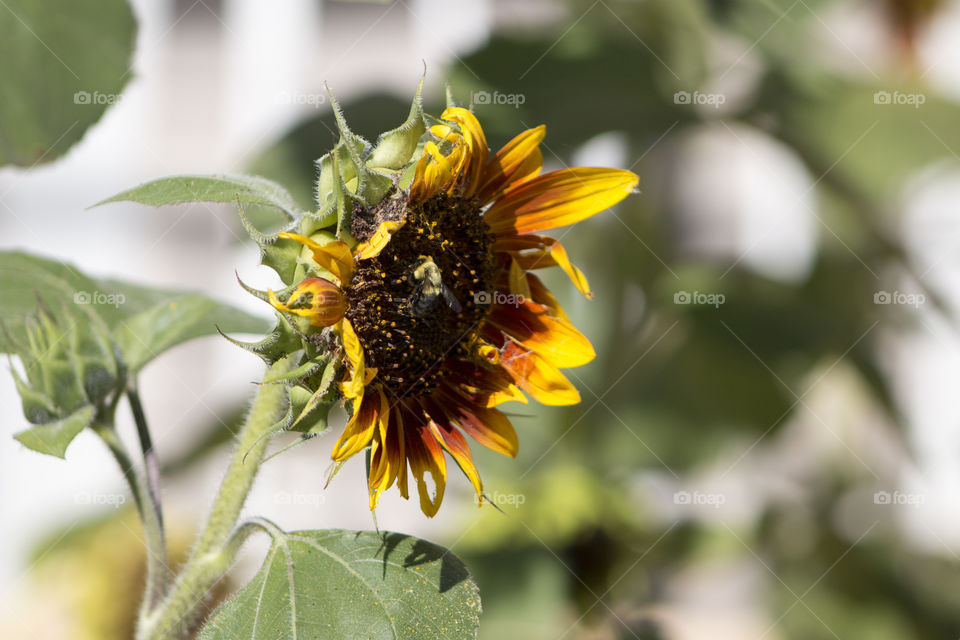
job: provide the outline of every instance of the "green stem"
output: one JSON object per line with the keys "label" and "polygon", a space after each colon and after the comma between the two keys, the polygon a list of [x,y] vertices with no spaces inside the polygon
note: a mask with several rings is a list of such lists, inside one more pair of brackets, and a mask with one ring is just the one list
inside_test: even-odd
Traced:
{"label": "green stem", "polygon": [[[137,637],[141,640],[181,640],[187,637],[197,621],[210,590],[231,566],[239,548],[252,529],[243,526],[234,533],[234,529],[266,450],[269,439],[264,437],[281,417],[286,400],[285,386],[276,384],[264,384],[260,387],[244,426],[241,431],[237,447],[215,500],[207,523],[190,557],[167,596],[156,610],[140,621]],[[290,358],[280,361],[267,370],[266,376],[284,373],[291,368]]]}
{"label": "green stem", "polygon": [[118,464],[131,490],[142,523],[146,553],[146,587],[141,610],[141,615],[156,605],[164,595],[166,587],[167,567],[166,546],[159,505],[155,500],[148,481],[137,474],[132,460],[112,424],[97,423],[93,428],[110,450]]}

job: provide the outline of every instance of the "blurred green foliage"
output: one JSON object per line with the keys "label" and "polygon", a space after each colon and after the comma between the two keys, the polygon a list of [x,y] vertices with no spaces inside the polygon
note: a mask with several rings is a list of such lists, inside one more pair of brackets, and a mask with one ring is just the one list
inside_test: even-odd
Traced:
{"label": "blurred green foliage", "polygon": [[[686,615],[675,592],[682,577],[725,561],[752,568],[757,578],[752,612],[773,638],[948,638],[960,636],[959,572],[949,551],[919,552],[897,532],[894,511],[871,511],[870,493],[897,480],[894,469],[870,456],[870,437],[888,437],[909,451],[901,431],[869,433],[865,444],[848,446],[849,423],[818,419],[810,405],[831,390],[847,399],[846,421],[870,414],[892,425],[902,424],[878,341],[878,327],[895,330],[910,320],[903,308],[873,304],[876,291],[897,288],[888,273],[921,281],[902,244],[898,198],[916,170],[954,159],[960,147],[960,107],[913,72],[907,52],[901,65],[842,70],[817,43],[830,34],[820,21],[835,1],[649,0],[645,2],[569,0],[566,17],[537,31],[505,29],[447,71],[455,97],[465,102],[480,92],[523,95],[522,104],[474,105],[494,149],[522,129],[546,122],[545,161],[553,167],[570,164],[576,151],[600,133],[615,132],[628,148],[626,164],[641,174],[641,193],[598,219],[558,233],[597,291],[593,302],[583,302],[561,277],[547,276],[575,321],[597,345],[598,360],[570,374],[584,393],[582,405],[567,409],[517,407],[521,454],[515,462],[478,453],[488,492],[524,498],[470,520],[454,548],[476,573],[485,602],[480,638],[670,638],[671,620]],[[722,126],[754,133],[788,149],[810,174],[820,235],[810,272],[795,280],[778,279],[743,263],[691,251],[684,243],[683,212],[670,193],[687,169],[675,154],[687,135]],[[250,166],[251,171],[284,183],[305,204],[309,203],[315,174],[312,162],[336,141],[332,113],[303,122]],[[759,484],[745,500],[747,515],[726,503],[711,514],[677,509],[674,491],[725,473],[744,473],[795,487],[792,500]],[[350,125],[363,136],[400,123],[407,109],[404,98],[374,94],[343,104]],[[723,91],[723,79],[743,67],[753,75],[719,111],[676,102],[676,92]],[[722,307],[673,304],[677,291],[708,291],[725,295]],[[805,448],[795,443],[804,414],[815,430],[834,449]],[[925,96],[921,106],[877,103],[877,91]],[[804,475],[777,467],[785,458],[816,469]],[[732,55],[718,56],[719,45],[732,43]],[[725,602],[723,582],[715,584],[717,602]],[[936,290],[925,289],[929,301],[940,306]],[[895,23],[891,35],[916,26]],[[726,496],[720,485],[702,487]]]}

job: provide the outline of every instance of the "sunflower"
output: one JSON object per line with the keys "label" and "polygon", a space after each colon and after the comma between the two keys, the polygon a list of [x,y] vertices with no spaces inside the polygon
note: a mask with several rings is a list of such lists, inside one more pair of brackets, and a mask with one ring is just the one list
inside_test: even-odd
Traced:
{"label": "sunflower", "polygon": [[279,311],[307,318],[314,327],[333,327],[342,344],[346,365],[338,383],[343,398],[352,405],[352,416],[333,448],[333,461],[341,462],[369,448],[368,483],[371,509],[393,484],[408,499],[408,466],[416,483],[422,510],[429,518],[436,514],[444,496],[449,456],[467,476],[482,503],[483,487],[466,437],[511,458],[518,453],[518,437],[508,418],[495,407],[509,400],[527,403],[526,394],[547,406],[579,403],[579,393],[559,369],[584,365],[596,355],[588,339],[573,326],[553,296],[532,271],[558,265],[585,296],[591,296],[585,275],[570,261],[560,242],[539,232],[575,223],[610,207],[633,191],[638,176],[625,170],[577,167],[541,174],[544,125],[522,132],[492,156],[477,118],[467,109],[451,107],[430,127],[407,190],[395,183],[374,207],[353,207],[349,230],[357,245],[287,232],[280,237],[302,243],[332,278],[308,277],[297,284],[283,299],[271,290],[268,301]]}

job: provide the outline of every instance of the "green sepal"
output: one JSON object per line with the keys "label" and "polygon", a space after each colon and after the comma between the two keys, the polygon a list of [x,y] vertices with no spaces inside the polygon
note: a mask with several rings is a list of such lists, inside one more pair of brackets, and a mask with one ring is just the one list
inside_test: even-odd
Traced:
{"label": "green sepal", "polygon": [[446,108],[455,108],[461,106],[456,101],[454,97],[452,87],[448,84],[446,84],[445,89],[445,94]]}
{"label": "green sepal", "polygon": [[421,139],[426,130],[422,104],[422,90],[425,78],[421,78],[416,91],[407,120],[398,127],[381,135],[378,140],[366,163],[371,169],[386,169],[396,171],[404,169],[414,156]]}
{"label": "green sepal", "polygon": [[13,435],[15,439],[28,448],[39,453],[50,455],[63,459],[69,445],[78,434],[91,424],[95,415],[95,409],[91,406],[86,406],[79,409],[64,419],[34,427]]}
{"label": "green sepal", "polygon": [[336,389],[332,388],[335,374],[339,366],[339,359],[335,358],[328,362],[321,375],[316,389],[303,405],[297,417],[290,426],[290,430],[311,434],[319,434],[327,429],[329,412],[336,400],[330,395],[336,395]]}
{"label": "green sepal", "polygon": [[[272,234],[264,234],[252,223],[246,215],[241,202],[238,199],[237,203],[238,216],[243,227],[258,246],[260,253],[260,263],[273,269],[283,281],[288,283],[292,281],[297,263],[296,259],[299,254],[300,246],[297,242],[284,238],[279,238],[279,231]],[[280,231],[293,231],[297,229],[299,223],[294,221]]]}
{"label": "green sepal", "polygon": [[57,412],[52,400],[42,393],[30,387],[11,364],[11,372],[13,376],[16,389],[20,396],[23,414],[31,424],[38,425],[49,423],[56,420]]}
{"label": "green sepal", "polygon": [[312,358],[310,358],[294,369],[286,373],[268,376],[263,379],[263,384],[273,384],[281,382],[299,382],[319,372],[321,368],[325,368],[329,360],[328,354],[320,354]]}
{"label": "green sepal", "polygon": [[275,328],[261,340],[257,342],[243,342],[230,337],[221,331],[221,335],[233,344],[260,357],[267,365],[271,365],[290,354],[302,349],[303,345],[301,336],[290,324],[284,315],[276,312],[277,324]]}

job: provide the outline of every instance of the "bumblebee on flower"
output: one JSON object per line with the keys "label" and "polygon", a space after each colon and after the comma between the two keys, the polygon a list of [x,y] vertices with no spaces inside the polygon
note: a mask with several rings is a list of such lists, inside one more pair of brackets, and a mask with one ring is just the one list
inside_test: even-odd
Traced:
{"label": "bumblebee on flower", "polygon": [[482,484],[466,438],[512,458],[519,451],[515,428],[497,406],[511,400],[527,403],[526,395],[548,406],[579,403],[579,393],[559,369],[584,365],[596,355],[588,339],[577,330],[534,271],[558,265],[585,296],[591,296],[585,275],[572,264],[559,241],[538,233],[580,221],[616,204],[633,190],[639,178],[627,170],[577,167],[541,174],[544,125],[522,132],[495,153],[490,153],[481,124],[470,110],[450,106],[436,119],[421,112],[418,98],[405,125],[382,136],[373,149],[347,129],[337,109],[342,137],[337,147],[321,161],[320,206],[338,210],[337,236],[323,229],[324,213],[301,221],[299,230],[279,233],[277,243],[298,243],[310,258],[287,289],[266,295],[270,303],[308,335],[330,327],[341,345],[344,361],[330,385],[349,406],[352,415],[331,453],[338,464],[369,448],[368,484],[371,510],[385,491],[395,484],[405,499],[409,496],[408,465],[425,515],[435,516],[444,496],[448,459],[456,462],[481,497]]}

